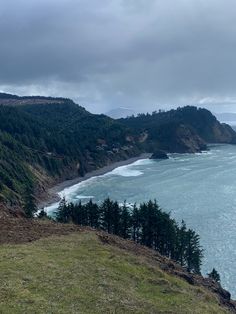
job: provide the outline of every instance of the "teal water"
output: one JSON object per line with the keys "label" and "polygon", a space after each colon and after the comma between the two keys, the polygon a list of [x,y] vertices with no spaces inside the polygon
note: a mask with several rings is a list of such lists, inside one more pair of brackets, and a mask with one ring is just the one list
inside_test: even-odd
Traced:
{"label": "teal water", "polygon": [[[86,201],[92,198],[97,202],[109,197],[120,202],[125,200],[130,203],[146,201],[150,199],[156,199],[161,207],[172,214],[177,221],[185,220],[187,225],[199,233],[204,251],[204,257],[202,269],[204,275],[215,267],[221,275],[222,286],[230,291],[236,299],[236,146],[228,145],[211,145],[209,151],[198,154],[172,154],[169,160],[156,161],[152,160],[140,160],[130,165],[120,167],[103,176],[95,177],[64,190],[60,195],[65,195],[67,200],[74,201],[82,200]],[[46,209],[50,211],[54,211],[56,204]]]}

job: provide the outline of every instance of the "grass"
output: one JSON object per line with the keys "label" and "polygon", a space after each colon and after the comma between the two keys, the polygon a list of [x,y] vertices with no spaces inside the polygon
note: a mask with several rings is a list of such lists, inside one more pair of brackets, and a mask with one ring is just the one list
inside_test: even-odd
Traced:
{"label": "grass", "polygon": [[198,287],[191,286],[182,280],[166,274],[149,262],[142,256],[138,256],[114,246],[102,244],[94,232],[83,232],[64,236],[56,236],[39,240],[28,244],[14,245],[0,245],[0,313],[14,314],[19,313],[92,313],[172,313],[176,314],[193,313],[206,314],[215,313],[228,313],[219,306],[216,298],[208,292]]}

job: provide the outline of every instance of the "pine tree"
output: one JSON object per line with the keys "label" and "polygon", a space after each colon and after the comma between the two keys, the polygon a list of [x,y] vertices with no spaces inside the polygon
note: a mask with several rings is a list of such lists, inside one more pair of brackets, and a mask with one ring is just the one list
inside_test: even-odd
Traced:
{"label": "pine tree", "polygon": [[187,240],[186,234],[186,230],[187,230],[185,222],[182,220],[180,229],[179,227],[177,233],[177,241],[176,245],[175,256],[174,258],[179,262],[181,266],[186,266],[185,260]]}
{"label": "pine tree", "polygon": [[112,210],[113,202],[108,198],[104,200],[100,207],[101,215],[101,226],[103,230],[109,232],[107,233],[112,233],[112,222],[113,224]]}
{"label": "pine tree", "polygon": [[83,206],[81,202],[81,200],[79,203],[71,205],[71,215],[73,223],[80,225],[82,225],[82,218]]}
{"label": "pine tree", "polygon": [[88,225],[91,227],[95,228],[99,228],[100,213],[99,208],[97,204],[92,202],[92,200],[91,200],[85,205],[88,216]]}
{"label": "pine tree", "polygon": [[129,211],[127,207],[126,202],[125,202],[122,207],[121,217],[120,230],[119,235],[125,239],[131,238],[130,237],[130,229],[131,217]]}
{"label": "pine tree", "polygon": [[45,218],[49,219],[49,218],[45,210],[43,209],[38,213],[37,217],[40,219],[45,219]]}
{"label": "pine tree", "polygon": [[116,235],[120,235],[121,233],[122,224],[121,217],[121,209],[118,203],[117,202],[113,202],[111,206],[112,220],[112,225],[111,230],[112,228],[112,233]]}
{"label": "pine tree", "polygon": [[25,190],[24,197],[24,201],[23,208],[25,212],[27,218],[33,218],[35,213],[37,212],[37,206],[36,206],[34,197],[32,188],[31,187],[27,186]]}
{"label": "pine tree", "polygon": [[[116,202],[112,201],[108,198],[99,206],[91,201],[84,205],[80,202],[76,204],[71,203],[67,204],[64,197],[60,202],[57,214],[57,221],[65,223],[70,222],[84,226],[90,226],[94,228],[100,228],[106,232],[118,235],[126,239],[130,239],[154,249],[166,256],[173,259],[182,266],[186,267],[189,272],[200,274],[200,270],[203,253],[200,244],[199,235],[189,228],[188,231],[183,220],[180,228],[175,220],[170,218],[170,214],[163,211],[158,205],[156,201],[151,201],[141,204],[138,208],[135,204],[132,210],[128,209],[125,202],[122,207]],[[215,280],[219,279],[216,275],[215,270],[208,276],[214,276]]]}
{"label": "pine tree", "polygon": [[203,252],[201,248],[200,249],[199,239],[199,235],[198,235],[191,229],[189,229],[186,234],[186,239],[187,245],[186,250],[186,254],[185,259],[186,257],[187,270],[190,272],[194,271],[193,272],[198,274],[200,273],[201,261],[201,260],[203,256]]}
{"label": "pine tree", "polygon": [[68,223],[71,219],[71,213],[67,204],[65,197],[63,197],[60,202],[59,205],[56,215],[56,220],[59,222],[64,223]]}
{"label": "pine tree", "polygon": [[135,203],[133,206],[131,217],[131,237],[133,241],[139,242],[140,240],[140,226],[141,228],[140,221],[140,213],[138,208]]}
{"label": "pine tree", "polygon": [[213,269],[208,275],[208,277],[214,280],[215,282],[220,283],[220,276],[218,272],[217,272],[215,268],[213,268]]}

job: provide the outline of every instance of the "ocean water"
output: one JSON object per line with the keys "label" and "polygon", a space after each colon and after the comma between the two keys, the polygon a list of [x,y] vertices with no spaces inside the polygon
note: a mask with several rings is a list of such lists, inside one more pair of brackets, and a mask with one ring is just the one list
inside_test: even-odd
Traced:
{"label": "ocean water", "polygon": [[[60,194],[70,201],[87,201],[91,198],[95,201],[101,201],[108,197],[121,202],[126,201],[130,203],[147,201],[151,199],[156,199],[161,207],[172,215],[179,223],[183,218],[187,225],[199,233],[204,251],[204,258],[201,272],[206,275],[214,266],[221,275],[222,286],[231,292],[233,297],[236,298],[236,145],[210,145],[210,150],[199,154],[171,154],[169,160],[140,160],[130,165],[120,167],[104,175],[92,178],[64,190]],[[47,208],[47,212],[54,212],[57,203]]]}

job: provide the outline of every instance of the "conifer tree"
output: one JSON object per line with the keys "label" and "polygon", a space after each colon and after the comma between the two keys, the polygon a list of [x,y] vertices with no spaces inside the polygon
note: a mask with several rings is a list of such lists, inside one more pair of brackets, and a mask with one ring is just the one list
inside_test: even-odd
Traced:
{"label": "conifer tree", "polygon": [[[186,267],[189,272],[200,273],[201,262],[203,254],[199,241],[199,235],[190,229],[187,230],[184,220],[179,227],[175,220],[170,218],[170,214],[163,211],[158,205],[156,201],[151,201],[142,204],[137,207],[135,203],[132,209],[129,209],[125,202],[122,206],[108,198],[99,206],[90,200],[86,205],[80,202],[76,204],[70,203],[68,205],[64,197],[60,202],[56,217],[58,222],[66,223],[71,221],[76,224],[84,226],[90,226],[94,228],[100,228],[106,232],[118,235],[126,239],[130,239],[154,249],[166,256],[173,259],[182,266]],[[215,280],[219,279],[215,270],[209,276],[214,276]]]}
{"label": "conifer tree", "polygon": [[190,229],[187,231],[186,238],[187,245],[186,250],[186,257],[187,269],[189,272],[193,272],[192,271],[198,274],[200,273],[201,261],[203,255],[202,253],[202,249],[200,248],[199,239],[199,235],[198,235],[191,229]]}
{"label": "conifer tree", "polygon": [[58,209],[56,213],[56,218],[58,222],[64,223],[68,223],[70,221],[71,215],[71,214],[67,205],[67,203],[65,197],[63,197],[59,203],[59,205]]}
{"label": "conifer tree", "polygon": [[140,213],[138,208],[136,204],[134,204],[133,207],[131,215],[131,236],[133,241],[139,242],[140,240],[140,226],[141,228],[140,221]]}
{"label": "conifer tree", "polygon": [[37,212],[37,206],[36,206],[34,197],[32,188],[31,187],[27,186],[25,190],[24,197],[24,201],[23,208],[25,212],[27,218],[33,218],[35,213]]}
{"label": "conifer tree", "polygon": [[45,210],[43,209],[38,213],[37,217],[40,219],[48,218],[49,220],[49,218]]}
{"label": "conifer tree", "polygon": [[215,268],[213,268],[213,269],[208,275],[208,277],[212,279],[218,283],[220,283],[220,276],[218,272],[217,272]]}
{"label": "conifer tree", "polygon": [[112,202],[111,209],[112,221],[111,225],[112,233],[116,235],[120,235],[120,231],[122,226],[121,215],[121,209],[118,203],[116,202]]}
{"label": "conifer tree", "polygon": [[122,207],[121,216],[120,230],[119,235],[125,239],[131,238],[130,237],[130,227],[131,219],[129,211],[127,207],[126,203],[125,201]]}
{"label": "conifer tree", "polygon": [[181,266],[186,266],[185,259],[187,243],[186,230],[187,230],[185,222],[182,220],[180,228],[178,228],[177,233],[177,240],[175,254],[175,259],[179,262]]}
{"label": "conifer tree", "polygon": [[85,205],[88,217],[88,225],[91,227],[95,228],[99,228],[99,226],[100,220],[99,222],[100,213],[98,205],[91,200]]}
{"label": "conifer tree", "polygon": [[101,228],[109,233],[113,232],[112,231],[112,224],[113,220],[112,213],[113,202],[108,198],[104,200],[100,207],[101,213]]}
{"label": "conifer tree", "polygon": [[81,202],[81,200],[79,203],[75,204],[72,206],[71,207],[71,214],[73,223],[80,225],[84,224],[83,223],[82,214],[83,216],[82,212],[83,210],[83,206]]}

